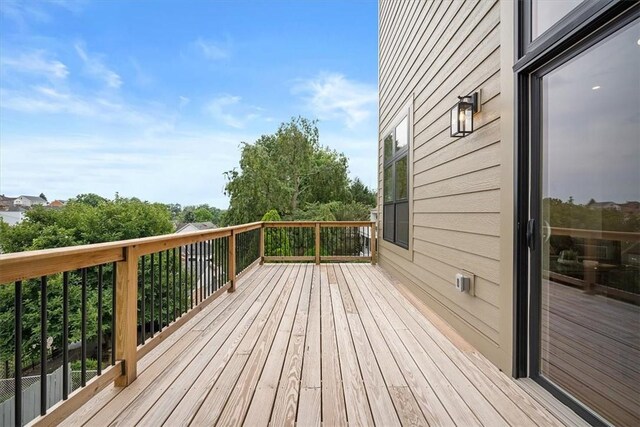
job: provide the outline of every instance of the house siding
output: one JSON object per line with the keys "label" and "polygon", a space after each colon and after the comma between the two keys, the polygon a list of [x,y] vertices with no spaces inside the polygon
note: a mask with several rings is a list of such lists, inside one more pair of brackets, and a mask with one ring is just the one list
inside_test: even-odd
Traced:
{"label": "house siding", "polygon": [[[505,252],[504,243],[511,236],[504,224],[509,218],[501,207],[505,193],[504,134],[501,113],[512,102],[501,98],[501,89],[505,83],[501,76],[501,19],[503,8],[499,1],[409,1],[381,0],[379,11],[379,189],[379,206],[382,206],[383,134],[403,107],[410,103],[413,116],[411,159],[412,163],[410,209],[412,223],[410,249],[405,250],[382,240],[379,245],[379,263],[450,323],[468,340],[501,368],[508,370],[511,347],[511,307],[501,287],[511,287],[509,276],[512,260]],[[450,110],[459,95],[465,95],[481,89],[482,111],[474,116],[474,133],[464,138],[449,137]],[[475,296],[455,291],[455,274],[464,270],[475,274]]]}

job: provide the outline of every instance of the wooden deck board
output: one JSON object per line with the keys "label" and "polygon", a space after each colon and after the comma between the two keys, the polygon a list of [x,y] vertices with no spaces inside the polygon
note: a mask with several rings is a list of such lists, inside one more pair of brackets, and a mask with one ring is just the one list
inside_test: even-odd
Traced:
{"label": "wooden deck board", "polygon": [[575,423],[566,408],[550,410],[548,402],[527,392],[515,381],[500,372],[478,353],[453,342],[399,292],[379,268],[360,264],[268,264],[253,269],[238,281],[238,291],[221,297],[141,359],[139,378],[126,389],[108,387],[65,421],[65,425],[242,425],[268,426],[373,425],[461,426],[482,425],[566,425]]}

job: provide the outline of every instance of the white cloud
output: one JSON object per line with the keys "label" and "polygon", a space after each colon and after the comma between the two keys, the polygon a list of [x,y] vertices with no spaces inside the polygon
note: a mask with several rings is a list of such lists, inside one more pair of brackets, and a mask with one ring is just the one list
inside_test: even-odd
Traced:
{"label": "white cloud", "polygon": [[110,88],[119,88],[122,84],[122,80],[119,74],[108,68],[103,62],[102,56],[89,54],[83,42],[79,42],[74,45],[76,51],[85,64],[85,68],[88,73],[104,81]]}
{"label": "white cloud", "polygon": [[343,121],[349,128],[353,128],[374,116],[377,103],[377,90],[375,86],[350,80],[340,73],[323,73],[314,78],[301,81],[293,87],[293,92],[303,96],[308,107],[319,119],[338,120]]}
{"label": "white cloud", "polygon": [[179,108],[183,108],[187,106],[190,102],[190,98],[189,98],[185,96],[179,96]]}
{"label": "white cloud", "polygon": [[12,90],[0,88],[0,96],[2,100],[0,109],[32,114],[70,114],[75,116],[93,118],[102,122],[134,125],[157,126],[164,128],[169,120],[166,115],[155,111],[146,113],[147,109],[139,108],[123,102],[109,99],[91,94],[81,95],[68,91],[46,86],[35,86],[22,90]]}
{"label": "white cloud", "polygon": [[194,41],[193,45],[202,56],[209,60],[215,61],[220,60],[227,59],[230,55],[230,45],[229,41],[224,42],[220,42],[209,40],[204,39],[200,37]]}
{"label": "white cloud", "polygon": [[[66,199],[81,193],[94,192],[110,198],[117,192],[126,197],[134,196],[152,201],[188,204],[207,203],[226,208],[228,200],[223,194],[225,179],[222,173],[237,165],[240,151],[228,147],[236,147],[242,140],[255,140],[255,135],[237,132],[193,133],[179,133],[174,131],[152,136],[81,135],[75,134],[36,136],[3,136],[0,159],[2,170],[1,192],[5,194],[19,194],[42,191],[54,198]],[[30,158],[30,167],[25,169],[17,159]]]}
{"label": "white cloud", "polygon": [[65,79],[69,74],[67,66],[58,60],[50,59],[45,51],[41,50],[37,50],[29,53],[23,53],[14,57],[0,57],[0,64],[17,72],[42,75],[48,78],[55,79]]}
{"label": "white cloud", "polygon": [[239,129],[244,127],[251,121],[260,117],[259,113],[260,109],[257,107],[245,106],[241,104],[241,97],[230,95],[221,95],[211,100],[205,107],[205,111],[214,118],[231,127]]}
{"label": "white cloud", "polygon": [[51,22],[52,18],[49,9],[56,7],[60,8],[75,14],[79,13],[84,6],[85,0],[41,0],[37,1],[15,0],[0,0],[0,14],[15,22],[23,30],[27,28],[29,22]]}

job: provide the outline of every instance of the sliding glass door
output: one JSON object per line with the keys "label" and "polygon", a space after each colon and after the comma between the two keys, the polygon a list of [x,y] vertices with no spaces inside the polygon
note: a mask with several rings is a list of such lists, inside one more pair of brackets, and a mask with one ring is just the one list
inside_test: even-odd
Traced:
{"label": "sliding glass door", "polygon": [[531,335],[530,362],[532,376],[573,398],[601,419],[616,425],[640,426],[640,19],[630,20],[597,41],[560,55],[531,74],[531,138],[530,249]]}

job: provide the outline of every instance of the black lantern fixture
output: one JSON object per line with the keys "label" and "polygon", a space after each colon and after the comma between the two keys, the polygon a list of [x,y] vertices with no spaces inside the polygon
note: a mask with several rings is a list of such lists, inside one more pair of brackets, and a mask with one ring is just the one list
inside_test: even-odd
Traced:
{"label": "black lantern fixture", "polygon": [[451,109],[451,120],[450,133],[451,137],[463,137],[472,133],[473,131],[473,115],[480,111],[479,92],[474,92],[473,94],[460,97],[458,103]]}

